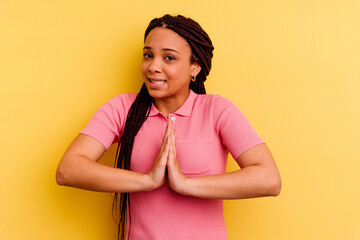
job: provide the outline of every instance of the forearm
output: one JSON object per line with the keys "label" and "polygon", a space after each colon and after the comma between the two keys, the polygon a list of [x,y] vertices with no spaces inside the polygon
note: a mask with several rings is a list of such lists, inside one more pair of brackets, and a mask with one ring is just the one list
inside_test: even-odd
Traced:
{"label": "forearm", "polygon": [[180,190],[182,194],[187,195],[204,198],[234,199],[252,198],[256,197],[271,196],[275,196],[279,194],[281,186],[281,181],[276,168],[272,172],[262,166],[254,165],[253,166],[249,166],[237,171],[219,175],[204,176],[192,178],[188,178],[186,182]]}
{"label": "forearm", "polygon": [[78,156],[75,161],[73,160],[64,160],[59,166],[56,175],[57,184],[68,186],[94,191],[109,192],[134,192],[151,190],[151,185],[147,175],[127,170],[110,167],[84,157]]}

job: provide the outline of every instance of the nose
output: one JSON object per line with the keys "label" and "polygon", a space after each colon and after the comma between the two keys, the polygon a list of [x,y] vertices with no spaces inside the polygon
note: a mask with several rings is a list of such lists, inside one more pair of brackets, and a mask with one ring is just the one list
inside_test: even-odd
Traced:
{"label": "nose", "polygon": [[161,72],[161,60],[157,58],[153,58],[150,63],[148,67],[148,71],[152,73],[157,73]]}

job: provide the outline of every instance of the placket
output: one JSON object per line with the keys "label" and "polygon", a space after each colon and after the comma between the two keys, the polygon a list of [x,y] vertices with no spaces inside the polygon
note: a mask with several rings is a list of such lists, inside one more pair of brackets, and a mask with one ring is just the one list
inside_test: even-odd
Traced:
{"label": "placket", "polygon": [[176,120],[176,115],[173,113],[169,113],[168,116],[168,118],[172,119],[171,120],[175,122]]}

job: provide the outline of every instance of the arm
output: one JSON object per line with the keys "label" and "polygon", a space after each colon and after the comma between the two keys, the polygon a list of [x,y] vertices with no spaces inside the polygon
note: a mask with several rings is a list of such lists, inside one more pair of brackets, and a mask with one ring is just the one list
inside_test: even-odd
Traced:
{"label": "arm", "polygon": [[175,133],[173,133],[173,138],[170,150],[172,152],[169,156],[168,165],[168,173],[169,185],[175,191],[181,194],[204,198],[237,199],[258,197],[267,196],[276,196],[280,193],[281,185],[281,181],[279,173],[270,151],[265,144],[260,144],[253,147],[241,154],[236,160],[241,169],[233,172],[219,175],[204,176],[191,178],[188,178],[182,173],[178,162],[176,156]]}
{"label": "arm", "polygon": [[219,175],[199,177],[197,178],[189,178],[187,186],[185,190],[185,194],[199,197],[208,198],[238,199],[268,196],[276,196],[280,193],[281,185],[280,175],[279,174],[273,159],[266,145],[264,144],[260,144],[243,153],[241,156],[236,159],[241,169],[234,172]]}
{"label": "arm", "polygon": [[97,162],[106,150],[102,144],[93,138],[83,134],[79,134],[67,149],[58,166],[56,174],[56,182],[60,185],[70,186],[88,190],[107,192],[127,192],[146,191],[154,189],[162,185],[165,181],[165,175],[166,157],[163,153],[166,148],[166,141],[163,141],[162,148],[156,160],[153,168],[148,174],[144,174],[122,169],[119,169],[103,165]]}

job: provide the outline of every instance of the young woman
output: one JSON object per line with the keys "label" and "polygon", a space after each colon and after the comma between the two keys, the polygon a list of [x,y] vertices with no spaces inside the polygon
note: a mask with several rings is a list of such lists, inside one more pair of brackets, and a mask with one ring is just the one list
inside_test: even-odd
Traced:
{"label": "young woman", "polygon": [[[236,199],[278,195],[281,187],[281,180],[275,163],[267,147],[250,125],[238,108],[228,100],[217,95],[206,95],[204,82],[210,71],[213,47],[210,38],[202,28],[193,20],[180,15],[174,16],[166,15],[151,21],[145,33],[142,65],[141,67],[144,83],[138,95],[130,93],[118,95],[109,101],[98,110],[88,124],[67,149],[59,164],[56,176],[58,184],[97,191],[115,192],[114,203],[119,203],[120,209],[119,234],[121,238],[132,239],[167,239],[228,239],[224,221],[222,199]],[[110,145],[119,142],[115,168],[102,165],[97,162]],[[230,152],[241,168],[237,171],[225,174],[227,157]],[[120,200],[117,193],[121,194]]]}

